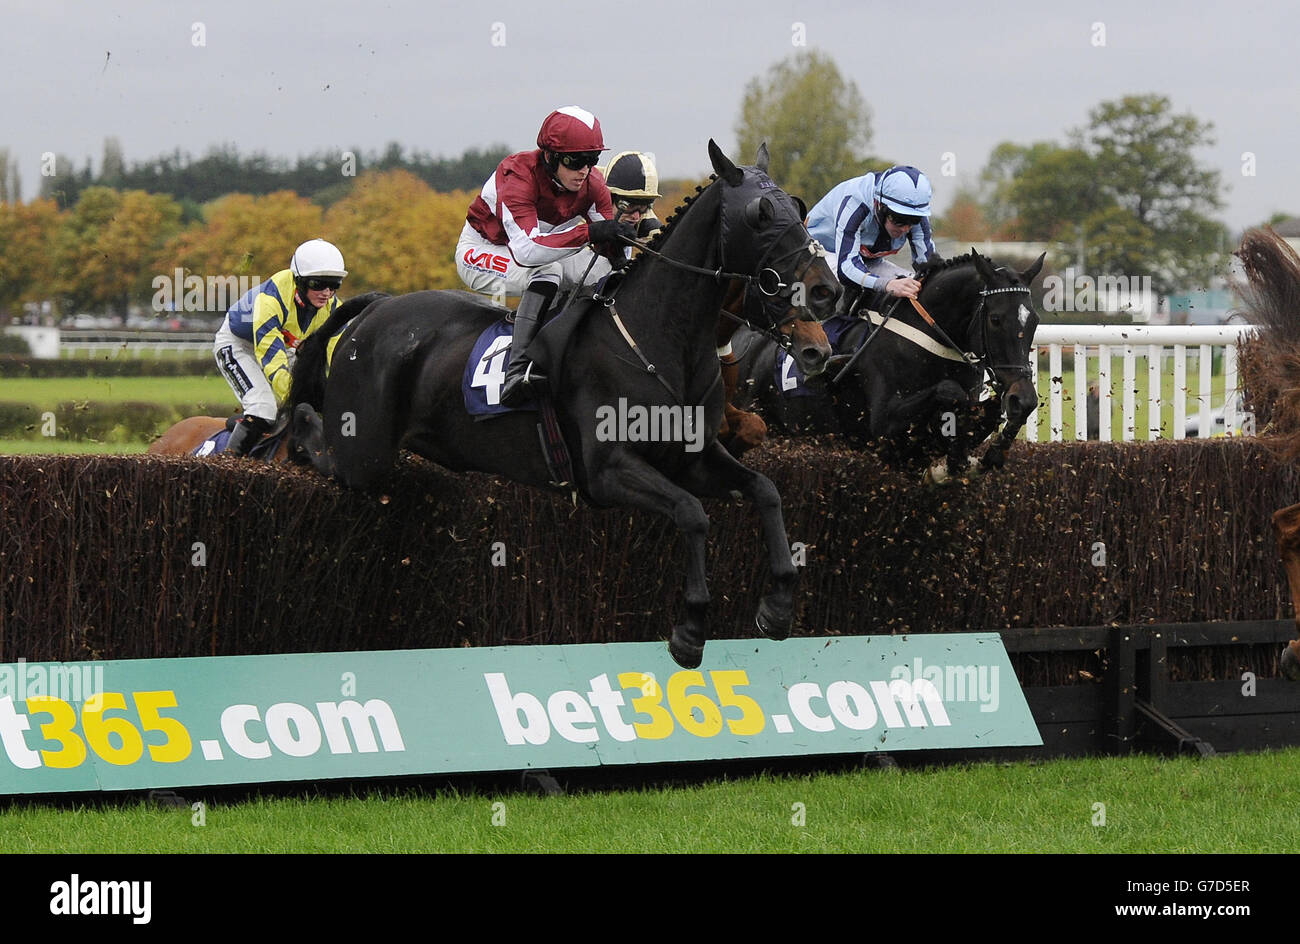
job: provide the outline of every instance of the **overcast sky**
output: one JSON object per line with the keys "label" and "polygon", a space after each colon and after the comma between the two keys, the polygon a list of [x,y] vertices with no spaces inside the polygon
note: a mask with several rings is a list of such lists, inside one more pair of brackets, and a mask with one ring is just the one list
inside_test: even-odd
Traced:
{"label": "overcast sky", "polygon": [[[1013,0],[1004,3],[757,0],[740,4],[683,0],[638,3],[504,0],[328,2],[324,0],[117,0],[112,4],[46,0],[4,0],[0,34],[0,144],[20,160],[25,199],[38,190],[42,152],[59,152],[99,168],[105,136],[117,136],[129,163],[179,149],[197,157],[221,142],[288,158],[336,147],[378,150],[391,141],[446,157],[499,142],[515,149],[532,148],[539,121],[555,106],[578,103],[599,115],[610,148],[654,150],[664,178],[704,175],[710,136],[731,153],[744,84],[797,50],[796,39],[830,55],[872,106],[873,152],[918,165],[934,178],[940,212],[962,179],[973,180],[997,142],[1059,141],[1101,101],[1151,91],[1171,97],[1174,109],[1213,123],[1216,144],[1197,156],[1222,172],[1228,205],[1220,217],[1235,230],[1282,210],[1300,215],[1300,56],[1300,3],[1242,1],[1209,3]],[[947,152],[954,154],[956,178],[940,175]]]}

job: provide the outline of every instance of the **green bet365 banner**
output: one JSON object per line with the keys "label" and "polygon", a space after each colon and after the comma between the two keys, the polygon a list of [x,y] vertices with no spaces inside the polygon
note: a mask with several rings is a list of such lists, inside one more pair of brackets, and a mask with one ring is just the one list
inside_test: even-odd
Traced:
{"label": "green bet365 banner", "polygon": [[168,787],[858,752],[1032,745],[1042,744],[1000,639],[995,633],[710,642],[700,670],[678,669],[661,643],[456,649],[0,665],[0,794],[149,789]]}

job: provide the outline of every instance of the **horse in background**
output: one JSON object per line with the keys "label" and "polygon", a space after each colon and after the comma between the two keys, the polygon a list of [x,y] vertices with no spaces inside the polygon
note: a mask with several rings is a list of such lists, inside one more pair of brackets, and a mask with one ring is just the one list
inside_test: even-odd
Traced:
{"label": "horse in background", "polygon": [[[222,432],[230,432],[242,415],[237,414],[227,418],[212,416],[194,416],[179,421],[169,428],[150,444],[145,453],[151,455],[201,456],[220,455],[217,451],[201,451],[204,444]],[[288,428],[289,422],[287,414],[283,413],[272,430],[251,449],[249,458],[279,464],[295,459]],[[276,438],[273,449],[268,448],[270,438]],[[296,461],[306,462],[305,457]]]}
{"label": "horse in background", "polygon": [[[150,444],[145,452],[151,455],[221,455],[215,451],[199,452],[206,442],[224,431],[230,432],[242,417],[241,413],[229,417],[203,416],[188,417],[172,425]],[[294,460],[305,464],[308,458],[295,448],[290,430],[293,411],[282,405],[272,427],[250,451],[250,458],[276,463]],[[371,292],[349,298],[338,307],[355,315],[375,300],[388,296],[381,292]],[[278,441],[273,450],[268,448],[268,440],[278,436]],[[327,357],[332,348],[332,343],[327,350]]]}
{"label": "horse in background", "polygon": [[[1005,453],[1038,404],[1029,359],[1039,318],[1030,299],[1030,286],[1041,270],[1045,255],[1021,272],[997,265],[974,250],[964,256],[917,266],[922,287],[916,308],[905,299],[896,299],[886,317],[872,311],[864,317],[838,316],[825,323],[838,351],[820,380],[806,383],[805,396],[785,397],[776,363],[777,349],[764,339],[741,335],[738,343],[750,346],[741,358],[738,406],[757,405],[789,433],[836,433],[858,443],[880,445],[890,458],[906,463],[940,459],[927,470],[927,481],[943,482],[962,475],[1003,466]],[[972,451],[992,437],[993,441],[980,459],[972,458]],[[979,399],[987,383],[993,396]]]}
{"label": "horse in background", "polygon": [[[805,376],[816,377],[825,371],[833,352],[825,331],[806,304],[792,305],[778,321],[773,331],[757,328],[743,316],[746,298],[744,281],[734,281],[729,287],[720,312],[716,341],[720,353],[721,367],[724,386],[724,417],[717,437],[733,456],[738,456],[762,443],[767,438],[767,425],[759,414],[741,409],[737,404],[740,357],[733,351],[733,338],[740,332],[743,338],[755,333],[769,340],[774,348],[784,349]],[[833,286],[817,283],[810,289],[819,305],[833,304],[838,293]],[[815,251],[810,251],[807,266],[815,257]],[[802,279],[804,272],[799,270],[795,277]]]}
{"label": "horse in background", "polygon": [[[1254,406],[1270,411],[1265,426],[1276,435],[1275,448],[1282,461],[1294,463],[1300,459],[1300,256],[1271,228],[1248,229],[1234,254],[1240,259],[1248,281],[1235,285],[1251,322],[1261,325],[1259,335],[1250,343],[1247,356],[1252,370],[1258,371],[1257,389],[1250,394],[1265,401]],[[1272,517],[1279,554],[1283,563],[1300,633],[1300,503],[1276,511]],[[1300,682],[1300,636],[1283,648],[1279,662],[1281,673],[1287,679]]]}

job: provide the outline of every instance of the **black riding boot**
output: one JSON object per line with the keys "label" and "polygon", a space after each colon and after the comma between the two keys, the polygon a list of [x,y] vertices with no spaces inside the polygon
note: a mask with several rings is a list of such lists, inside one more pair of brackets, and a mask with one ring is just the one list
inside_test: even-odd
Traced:
{"label": "black riding boot", "polygon": [[526,349],[538,332],[557,290],[557,285],[549,282],[537,282],[529,285],[522,297],[515,315],[514,332],[509,362],[500,396],[501,406],[517,407],[535,395],[535,391],[545,384],[546,378],[536,370],[525,354]]}
{"label": "black riding boot", "polygon": [[235,456],[246,456],[272,426],[271,421],[258,417],[246,415],[234,427],[224,453]]}
{"label": "black riding boot", "polygon": [[844,289],[838,301],[835,312],[836,317],[854,312],[855,303],[862,293],[862,289],[858,286],[853,284],[845,284]]}

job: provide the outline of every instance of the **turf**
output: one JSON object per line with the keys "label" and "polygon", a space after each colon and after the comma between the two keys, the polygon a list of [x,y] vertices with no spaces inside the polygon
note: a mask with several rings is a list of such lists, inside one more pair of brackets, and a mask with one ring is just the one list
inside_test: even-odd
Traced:
{"label": "turf", "polygon": [[1197,759],[1142,756],[1013,764],[983,763],[933,769],[871,770],[815,775],[765,775],[656,789],[600,790],[549,798],[525,793],[374,788],[360,796],[260,797],[229,803],[187,791],[183,807],[165,808],[134,796],[94,804],[13,802],[0,816],[0,852],[246,853],[355,852],[799,852],[982,853],[986,852],[1227,853],[1291,852],[1300,846],[1300,825],[1292,814],[1300,798],[1300,749]]}
{"label": "turf", "polygon": [[51,409],[61,403],[72,402],[111,403],[141,402],[165,404],[183,404],[230,401],[237,407],[237,402],[229,386],[214,368],[211,376],[146,377],[15,378],[0,380],[0,402],[33,404],[43,409]]}

